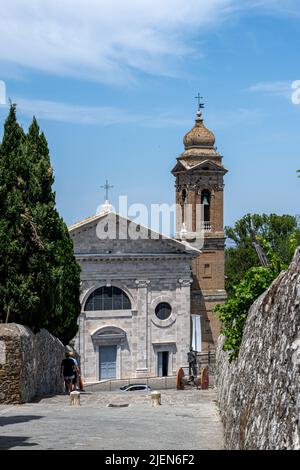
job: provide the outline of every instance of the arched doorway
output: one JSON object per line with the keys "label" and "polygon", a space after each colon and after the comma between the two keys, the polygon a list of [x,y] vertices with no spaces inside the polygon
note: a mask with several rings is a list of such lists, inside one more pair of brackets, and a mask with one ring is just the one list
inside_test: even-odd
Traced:
{"label": "arched doorway", "polygon": [[97,353],[97,375],[99,380],[117,379],[121,377],[121,352],[126,340],[126,332],[120,328],[112,326],[109,326],[98,329],[92,336],[92,340]]}

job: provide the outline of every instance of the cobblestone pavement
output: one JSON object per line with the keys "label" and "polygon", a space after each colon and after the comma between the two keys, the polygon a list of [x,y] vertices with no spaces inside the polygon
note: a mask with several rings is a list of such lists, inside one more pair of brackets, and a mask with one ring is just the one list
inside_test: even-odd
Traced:
{"label": "cobblestone pavement", "polygon": [[[162,450],[223,449],[223,431],[215,401],[216,397],[214,389],[204,390],[193,390],[184,391],[168,390],[161,391],[162,406],[152,407],[150,394],[146,392],[106,392],[82,393],[81,398],[81,406],[70,406],[68,395],[58,395],[22,405],[0,405],[0,449],[86,449],[129,450],[150,449]],[[108,407],[112,403],[115,407]]]}

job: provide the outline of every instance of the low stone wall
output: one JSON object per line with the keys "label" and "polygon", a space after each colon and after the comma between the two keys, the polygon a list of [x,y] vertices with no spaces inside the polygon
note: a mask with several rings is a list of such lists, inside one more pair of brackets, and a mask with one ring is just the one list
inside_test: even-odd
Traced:
{"label": "low stone wall", "polygon": [[63,391],[63,381],[60,375],[60,368],[61,362],[64,356],[65,349],[62,343],[48,332],[43,329],[35,335],[30,329],[24,326],[13,323],[0,324],[0,403],[21,403],[30,401],[33,397],[42,395],[59,393]]}
{"label": "low stone wall", "polygon": [[219,404],[225,432],[225,445],[227,449],[300,449],[300,284],[300,248],[298,248],[288,271],[281,274],[270,287],[251,307],[246,323],[241,347],[238,359],[229,364],[227,354],[222,349],[224,339],[220,339],[218,344],[216,374]]}

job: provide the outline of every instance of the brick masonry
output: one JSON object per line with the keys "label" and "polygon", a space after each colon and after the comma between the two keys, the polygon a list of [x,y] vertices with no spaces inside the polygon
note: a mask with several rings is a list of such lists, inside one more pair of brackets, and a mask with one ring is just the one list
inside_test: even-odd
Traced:
{"label": "brick masonry", "polygon": [[[191,295],[191,313],[201,315],[202,339],[202,350],[215,349],[220,330],[220,324],[213,311],[214,305],[223,303],[226,298],[224,282],[224,252],[225,242],[223,224],[224,186],[224,176],[227,172],[222,163],[222,157],[214,148],[215,136],[204,125],[202,115],[198,113],[196,119],[194,128],[184,137],[185,150],[177,159],[177,163],[171,172],[176,177],[176,197],[177,209],[176,226],[176,238],[180,240],[183,236],[193,247],[201,250],[201,254],[192,262],[193,280]],[[205,221],[200,218],[200,209],[203,191],[209,194],[209,206]],[[183,223],[184,223],[188,233],[181,234]],[[204,227],[200,226],[204,222]]]}

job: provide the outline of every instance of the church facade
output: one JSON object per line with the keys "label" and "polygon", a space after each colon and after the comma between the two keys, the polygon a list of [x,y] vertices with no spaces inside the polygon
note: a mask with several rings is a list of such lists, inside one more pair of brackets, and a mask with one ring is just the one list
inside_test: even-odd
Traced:
{"label": "church facade", "polygon": [[[192,346],[197,351],[213,348],[219,332],[218,322],[212,311],[215,304],[223,302],[226,297],[224,286],[223,182],[223,177],[226,172],[221,162],[222,158],[214,147],[214,136],[204,125],[200,111],[193,129],[184,137],[185,151],[179,156],[172,172],[176,179],[177,233],[173,239],[137,224],[113,212],[107,204],[99,214],[72,225],[69,229],[73,241],[75,256],[81,268],[81,301],[82,309],[79,319],[79,329],[76,339],[76,348],[81,358],[82,375],[89,382],[113,378],[136,378],[175,375],[180,367],[187,369],[187,354]],[[204,215],[198,224],[197,210],[201,206],[204,210]]]}

